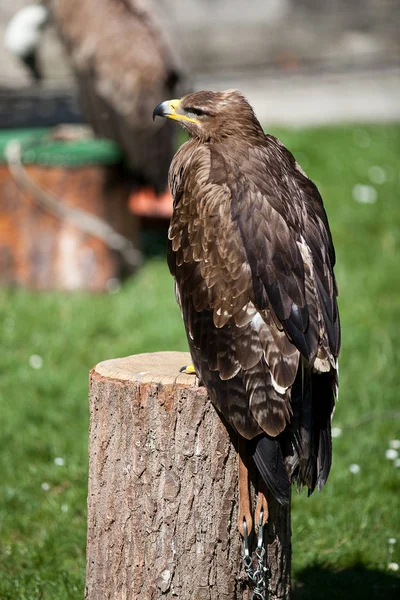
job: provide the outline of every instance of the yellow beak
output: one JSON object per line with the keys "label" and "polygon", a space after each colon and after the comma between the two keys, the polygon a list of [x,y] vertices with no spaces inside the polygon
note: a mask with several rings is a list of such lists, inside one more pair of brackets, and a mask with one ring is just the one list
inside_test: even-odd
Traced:
{"label": "yellow beak", "polygon": [[191,123],[200,124],[198,120],[181,113],[176,112],[179,108],[181,102],[180,99],[174,99],[165,101],[156,106],[153,112],[153,121],[156,116],[165,117],[173,120],[191,122]]}

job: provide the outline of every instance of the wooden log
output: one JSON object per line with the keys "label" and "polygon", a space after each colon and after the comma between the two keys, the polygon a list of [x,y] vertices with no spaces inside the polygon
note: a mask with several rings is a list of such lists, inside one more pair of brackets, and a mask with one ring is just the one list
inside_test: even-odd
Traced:
{"label": "wooden log", "polygon": [[[243,600],[252,598],[242,564],[242,540],[237,528],[237,460],[234,439],[209,401],[205,388],[198,386],[195,377],[181,372],[182,368],[192,362],[188,353],[163,352],[134,356],[102,362],[91,371],[89,400],[90,412],[89,470],[86,599],[152,600],[156,599]],[[270,500],[271,519],[265,533],[268,560],[270,600],[288,600],[290,581],[290,512]]]}

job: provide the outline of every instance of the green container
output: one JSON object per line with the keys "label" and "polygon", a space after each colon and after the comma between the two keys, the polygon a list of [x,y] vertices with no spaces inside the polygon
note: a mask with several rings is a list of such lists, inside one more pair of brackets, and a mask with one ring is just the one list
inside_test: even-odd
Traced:
{"label": "green container", "polygon": [[46,166],[69,167],[77,167],[93,165],[112,165],[121,161],[122,155],[120,148],[115,142],[106,139],[92,138],[75,139],[71,141],[63,140],[55,140],[50,137],[53,129],[45,128],[0,130],[0,162],[6,163],[5,150],[9,142],[16,140],[20,142],[22,150],[22,163],[27,164],[33,164]]}

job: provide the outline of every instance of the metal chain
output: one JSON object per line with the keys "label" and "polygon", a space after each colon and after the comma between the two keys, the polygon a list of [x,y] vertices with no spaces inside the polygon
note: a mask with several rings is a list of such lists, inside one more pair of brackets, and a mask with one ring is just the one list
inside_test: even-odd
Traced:
{"label": "metal chain", "polygon": [[261,509],[259,523],[257,545],[255,553],[257,560],[257,567],[254,571],[253,564],[253,560],[249,550],[248,535],[247,524],[245,518],[243,519],[244,537],[243,545],[244,547],[244,555],[242,561],[248,578],[252,586],[254,586],[251,600],[266,600],[266,574],[267,570],[265,566],[265,556],[266,552],[263,541],[264,526],[263,525],[263,512]]}

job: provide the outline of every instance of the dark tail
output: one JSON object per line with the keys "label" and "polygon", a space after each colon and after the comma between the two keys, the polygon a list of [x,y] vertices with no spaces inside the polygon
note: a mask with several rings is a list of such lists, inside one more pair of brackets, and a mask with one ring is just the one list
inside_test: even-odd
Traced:
{"label": "dark tail", "polygon": [[265,434],[251,441],[252,456],[256,466],[261,476],[269,490],[279,503],[283,505],[288,503],[290,498],[290,484],[280,444],[277,439],[272,438]]}
{"label": "dark tail", "polygon": [[320,491],[326,482],[330,471],[332,454],[331,443],[331,429],[330,422],[334,404],[334,372],[317,374],[308,370],[301,375],[300,370],[293,386],[291,399],[292,413],[291,421],[283,432],[278,437],[291,482],[296,481],[299,488],[307,485],[310,495],[317,486]]}
{"label": "dark tail", "polygon": [[292,411],[291,420],[284,431],[275,438],[264,434],[249,442],[254,462],[267,487],[279,503],[284,504],[288,503],[290,496],[290,484],[296,480],[298,487],[307,486],[310,495],[316,487],[321,490],[329,475],[332,457],[330,420],[334,405],[335,372],[316,374],[309,371],[302,374],[300,370],[293,386],[291,399]]}

